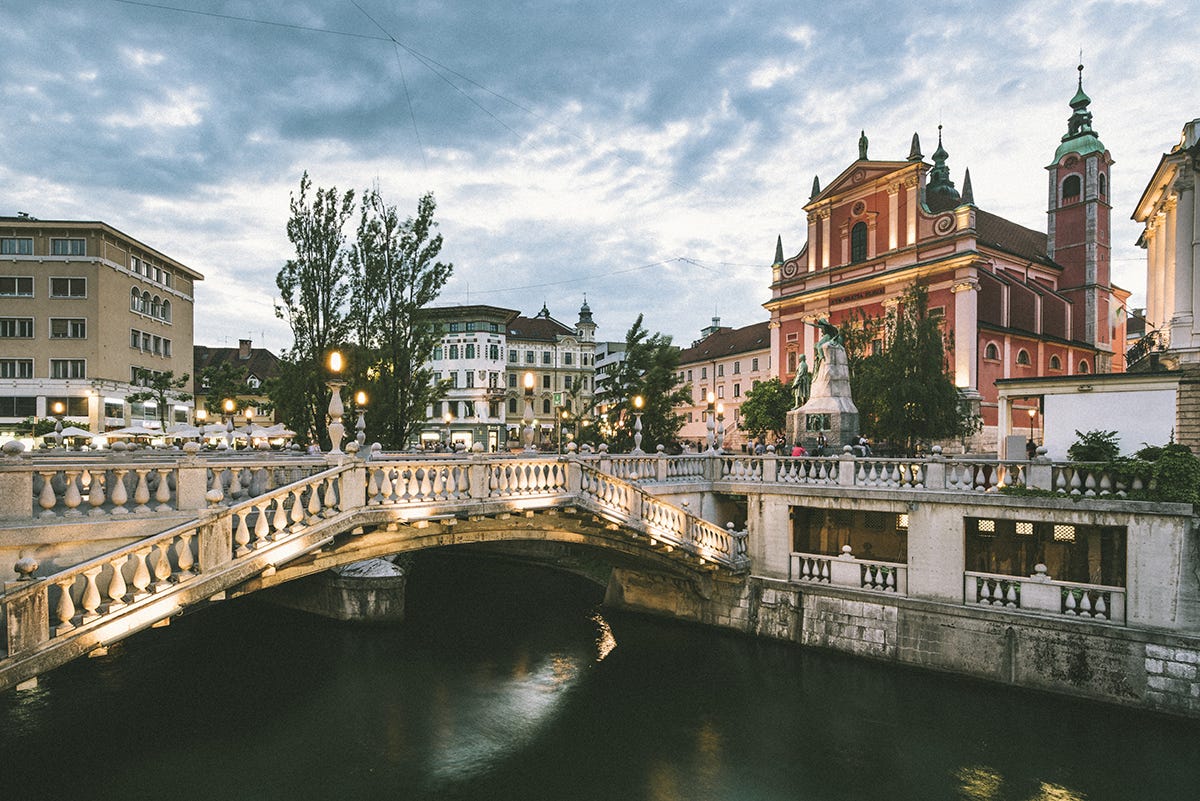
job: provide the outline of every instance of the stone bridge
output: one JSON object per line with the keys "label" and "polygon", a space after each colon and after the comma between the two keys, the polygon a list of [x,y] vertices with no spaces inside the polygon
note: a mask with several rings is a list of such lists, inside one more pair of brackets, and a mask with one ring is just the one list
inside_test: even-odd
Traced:
{"label": "stone bridge", "polygon": [[[349,460],[318,472],[317,465],[292,464],[297,480],[267,489],[279,466],[195,461],[109,465],[102,462],[41,465],[42,470],[8,471],[9,489],[36,501],[41,525],[100,519],[111,526],[141,520],[152,528],[165,517],[172,525],[123,546],[35,578],[7,583],[2,598],[6,621],[6,652],[0,662],[0,691],[213,599],[249,593],[337,566],[369,558],[457,544],[524,541],[560,542],[597,548],[684,580],[702,583],[718,571],[743,575],[749,569],[744,533],[723,528],[653,496],[637,485],[576,459],[477,457],[473,458]],[[195,500],[197,479],[209,487],[203,494],[207,506],[195,517],[175,522],[189,495]],[[31,560],[17,566],[28,572]]]}

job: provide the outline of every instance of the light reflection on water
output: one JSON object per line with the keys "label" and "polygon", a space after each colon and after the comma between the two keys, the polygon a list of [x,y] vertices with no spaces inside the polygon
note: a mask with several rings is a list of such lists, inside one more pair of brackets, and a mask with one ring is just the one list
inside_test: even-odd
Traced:
{"label": "light reflection on water", "polygon": [[138,798],[207,799],[353,799],[705,801],[845,800],[1086,801],[1191,800],[1200,756],[1200,725],[992,686],[596,609],[599,594],[572,579],[503,565],[449,559],[418,561],[409,594],[410,621],[395,629],[348,627],[261,605],[229,603],[136,637],[108,658],[78,662],[49,675],[33,692],[0,696],[0,779],[8,779],[14,753],[26,781],[22,798],[81,797],[127,801]]}

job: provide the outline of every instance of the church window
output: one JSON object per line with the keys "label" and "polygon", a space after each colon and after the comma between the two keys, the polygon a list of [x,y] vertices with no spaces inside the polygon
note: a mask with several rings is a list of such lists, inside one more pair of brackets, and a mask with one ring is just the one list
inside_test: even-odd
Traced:
{"label": "church window", "polygon": [[992,360],[999,361],[999,353],[997,345],[994,343],[988,343],[985,349],[984,358],[988,360]]}
{"label": "church window", "polygon": [[1031,363],[1029,352],[1021,348],[1017,355],[1016,363],[1019,365],[1029,366]]}
{"label": "church window", "polygon": [[1061,361],[1058,355],[1052,355],[1049,360],[1049,370],[1061,370]]}
{"label": "church window", "polygon": [[1089,366],[1087,360],[1080,360],[1078,368],[1078,372],[1081,374],[1087,374],[1089,371]]}
{"label": "church window", "polygon": [[866,223],[860,221],[853,226],[851,230],[851,262],[854,263],[866,260],[867,256],[867,227]]}
{"label": "church window", "polygon": [[1070,175],[1064,181],[1062,185],[1062,199],[1063,203],[1075,202],[1079,199],[1081,192],[1081,178],[1077,175]]}
{"label": "church window", "polygon": [[508,412],[515,414],[517,411],[517,398],[508,398]]}
{"label": "church window", "polygon": [[542,410],[543,414],[551,414],[551,402],[549,398],[545,398],[547,399],[543,399]]}
{"label": "church window", "polygon": [[1106,176],[1100,173],[1098,183],[1099,195],[1102,199],[1106,197]]}

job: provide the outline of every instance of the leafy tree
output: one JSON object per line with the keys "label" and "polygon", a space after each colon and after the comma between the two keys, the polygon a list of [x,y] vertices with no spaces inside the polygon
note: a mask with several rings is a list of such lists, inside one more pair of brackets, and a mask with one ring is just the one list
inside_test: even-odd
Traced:
{"label": "leafy tree", "polygon": [[643,326],[643,316],[639,315],[627,333],[625,355],[606,383],[605,391],[598,400],[605,408],[612,431],[608,444],[617,452],[631,450],[634,444],[635,409],[634,398],[641,395],[645,403],[642,411],[643,447],[651,450],[659,444],[667,445],[675,442],[683,417],[675,412],[676,407],[690,402],[690,389],[677,383],[679,351],[671,343],[671,337],[658,333],[650,334]]}
{"label": "leafy tree", "polygon": [[402,447],[412,438],[425,418],[426,406],[440,398],[443,391],[428,365],[439,336],[432,322],[419,312],[436,299],[452,272],[453,265],[436,260],[443,243],[433,216],[437,205],[429,192],[419,200],[416,216],[400,221],[395,207],[385,204],[377,187],[364,192],[357,238],[350,254],[352,288],[350,322],[358,344],[353,360],[353,370],[370,389],[374,436],[387,446]]}
{"label": "leafy tree", "polygon": [[928,294],[924,287],[914,283],[906,292],[899,305],[878,325],[884,347],[877,352],[861,356],[851,372],[851,384],[854,400],[859,409],[863,430],[875,439],[887,441],[911,454],[920,442],[962,437],[977,429],[978,421],[963,401],[951,377],[946,355],[948,343],[941,327],[941,319],[928,314]]}
{"label": "leafy tree", "polygon": [[224,361],[204,368],[200,374],[199,388],[204,391],[204,406],[211,413],[220,413],[225,399],[233,399],[239,407],[243,406],[242,396],[246,394],[246,369],[230,362]]}
{"label": "leafy tree", "polygon": [[315,436],[323,446],[329,445],[326,416],[328,392],[324,385],[326,353],[344,344],[348,328],[345,308],[349,287],[349,271],[346,258],[344,226],[354,211],[354,192],[348,191],[339,197],[337,188],[317,189],[310,201],[311,182],[306,171],[301,178],[299,194],[291,196],[287,234],[296,251],[295,258],[287,261],[275,278],[282,302],[275,306],[276,316],[287,321],[293,332],[293,346],[282,354],[280,379],[274,388],[272,398],[286,423],[305,441]]}
{"label": "leafy tree", "polygon": [[740,425],[750,436],[756,438],[770,433],[781,435],[786,427],[787,412],[791,409],[793,400],[792,392],[777,377],[759,383],[749,391],[740,408]]}
{"label": "leafy tree", "polygon": [[1068,449],[1067,453],[1069,460],[1083,462],[1107,462],[1115,459],[1119,456],[1118,432],[1114,431],[1091,430],[1087,432],[1075,431],[1077,439]]}
{"label": "leafy tree", "polygon": [[175,402],[183,402],[191,399],[192,395],[183,389],[189,385],[190,375],[185,373],[177,379],[173,371],[157,372],[142,368],[136,368],[135,382],[145,389],[126,395],[126,401],[130,403],[155,402],[162,430],[166,431],[171,405]]}

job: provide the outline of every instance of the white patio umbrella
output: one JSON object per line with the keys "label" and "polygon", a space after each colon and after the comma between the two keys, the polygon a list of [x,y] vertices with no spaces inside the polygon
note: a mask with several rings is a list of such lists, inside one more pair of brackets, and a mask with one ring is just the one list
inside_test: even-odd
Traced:
{"label": "white patio umbrella", "polygon": [[69,426],[62,429],[61,434],[63,438],[72,437],[86,437],[90,438],[96,436],[94,433],[89,430],[75,426]]}
{"label": "white patio umbrella", "polygon": [[131,426],[121,429],[105,432],[104,436],[111,438],[124,438],[151,437],[162,436],[162,431],[147,429],[140,426]]}
{"label": "white patio umbrella", "polygon": [[225,424],[219,423],[212,423],[202,427],[201,431],[204,436],[223,436],[227,430]]}
{"label": "white patio umbrella", "polygon": [[167,435],[171,437],[184,438],[190,439],[202,436],[201,430],[193,426],[182,424],[168,429]]}

